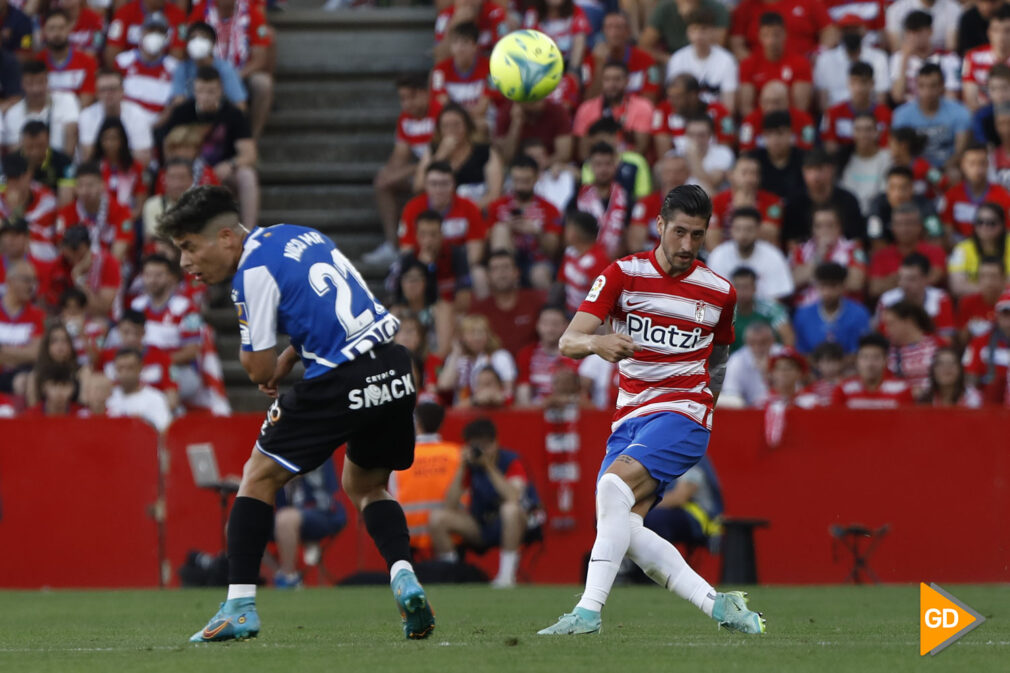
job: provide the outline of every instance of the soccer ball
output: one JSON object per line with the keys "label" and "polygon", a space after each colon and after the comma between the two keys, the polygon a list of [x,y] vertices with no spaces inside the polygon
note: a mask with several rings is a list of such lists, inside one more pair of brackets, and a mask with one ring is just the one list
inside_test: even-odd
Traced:
{"label": "soccer ball", "polygon": [[540,100],[549,95],[560,82],[564,69],[563,57],[555,42],[548,36],[536,30],[525,29],[515,31],[505,36],[495,45],[490,58],[490,72],[492,83],[508,99],[519,102],[527,102]]}

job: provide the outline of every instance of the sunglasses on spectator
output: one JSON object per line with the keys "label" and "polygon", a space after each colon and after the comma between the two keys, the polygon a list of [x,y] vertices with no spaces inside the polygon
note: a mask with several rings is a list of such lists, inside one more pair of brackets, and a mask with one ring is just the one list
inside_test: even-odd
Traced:
{"label": "sunglasses on spectator", "polygon": [[995,219],[991,218],[980,218],[975,220],[975,225],[984,227],[987,226],[999,227],[1002,226],[1001,222]]}

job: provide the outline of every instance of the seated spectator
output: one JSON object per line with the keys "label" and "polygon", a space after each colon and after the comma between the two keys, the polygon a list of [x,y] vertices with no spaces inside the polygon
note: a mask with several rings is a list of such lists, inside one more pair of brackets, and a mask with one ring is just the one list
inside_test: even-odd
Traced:
{"label": "seated spectator", "polygon": [[957,54],[949,53],[942,47],[938,48],[933,45],[933,18],[927,11],[915,10],[906,15],[904,20],[901,48],[894,51],[890,57],[889,72],[891,80],[891,99],[900,104],[915,99],[917,75],[925,63],[932,63],[939,66],[943,75],[946,96],[959,99],[961,90],[960,72],[961,62]]}
{"label": "seated spectator", "polygon": [[113,385],[106,377],[98,374],[91,374],[86,380],[81,396],[81,401],[85,405],[86,411],[85,415],[89,417],[104,417],[107,413],[107,408],[106,404],[108,400],[112,395]]}
{"label": "seated spectator", "polygon": [[117,117],[125,127],[129,148],[134,157],[140,164],[145,166],[150,162],[153,143],[151,127],[151,115],[144,107],[132,101],[124,99],[123,77],[118,71],[102,70],[97,75],[97,101],[80,112],[80,141],[79,156],[90,157],[94,153],[100,129],[107,117]]}
{"label": "seated spectator", "polygon": [[451,304],[438,296],[436,287],[437,281],[429,272],[427,265],[408,254],[396,266],[395,272],[391,277],[395,284],[390,311],[399,317],[414,317],[422,323],[435,352],[444,355],[448,350],[453,331],[454,313]]}
{"label": "seated spectator", "polygon": [[930,368],[934,355],[944,342],[931,334],[933,330],[932,322],[922,307],[908,302],[899,302],[884,309],[882,316],[882,323],[891,342],[888,358],[888,367],[891,372],[907,381],[911,387],[913,396],[917,398],[927,391],[929,384]]}
{"label": "seated spectator", "polygon": [[913,194],[933,200],[947,190],[948,182],[945,172],[932,166],[922,155],[925,145],[925,136],[910,127],[899,128],[892,128],[889,135],[888,149],[891,156],[892,168],[908,168],[913,182]]}
{"label": "seated spectator", "polygon": [[761,214],[759,233],[760,238],[774,245],[779,245],[779,236],[782,225],[783,209],[782,199],[775,194],[761,189],[761,164],[753,153],[740,154],[728,175],[729,188],[712,196],[712,217],[706,237],[706,248],[713,249],[727,238],[729,234],[731,215],[735,209],[747,206],[756,208]]}
{"label": "seated spectator", "polygon": [[600,95],[587,100],[580,105],[575,115],[572,132],[575,137],[579,139],[579,157],[588,158],[590,149],[588,134],[591,125],[606,115],[618,121],[625,134],[627,144],[638,153],[646,153],[649,144],[653,118],[653,105],[646,97],[628,93],[629,74],[627,65],[620,61],[610,61],[601,68],[601,78]]}
{"label": "seated spectator", "polygon": [[894,112],[891,125],[895,129],[909,127],[925,135],[926,141],[923,155],[933,167],[944,169],[956,165],[956,160],[967,145],[970,133],[971,115],[967,108],[957,102],[943,96],[944,89],[943,72],[937,64],[925,63],[916,76],[916,91],[914,99],[901,105]]}
{"label": "seated spectator", "polygon": [[852,121],[852,146],[847,149],[847,156],[839,183],[842,188],[851,193],[857,198],[863,215],[868,215],[875,197],[886,189],[886,175],[892,164],[889,151],[881,147],[878,139],[879,133],[877,120],[870,114],[858,113]]}
{"label": "seated spectator", "polygon": [[644,518],[644,526],[672,544],[682,543],[691,546],[708,546],[711,538],[718,535],[721,529],[719,521],[723,511],[723,501],[720,484],[712,463],[706,455],[671,484],[666,490],[661,499]]}
{"label": "seated spectator", "polygon": [[465,22],[476,22],[480,31],[478,43],[483,55],[488,56],[497,40],[510,31],[505,8],[491,0],[454,0],[437,15],[434,29],[435,35],[435,45],[434,54],[436,61],[450,57],[451,43],[446,37],[456,25]]}
{"label": "seated spectator", "polygon": [[544,408],[549,410],[582,409],[589,409],[594,407],[587,391],[583,390],[577,367],[579,366],[577,362],[573,361],[560,364],[552,370],[550,384],[550,393],[543,403]]}
{"label": "seated spectator", "polygon": [[167,115],[167,108],[171,100],[171,84],[179,62],[175,57],[167,53],[170,47],[169,42],[170,27],[164,15],[157,12],[146,17],[143,21],[141,28],[142,35],[139,44],[134,48],[123,51],[116,56],[115,67],[122,75],[126,100],[144,108],[148,114],[149,124],[154,124],[165,119]]}
{"label": "seated spectator", "polygon": [[898,272],[898,286],[882,294],[878,302],[875,322],[879,324],[884,309],[903,301],[907,301],[924,309],[932,321],[938,335],[946,339],[952,338],[955,332],[952,301],[945,290],[927,285],[930,266],[929,259],[918,253],[913,253],[904,258]]}
{"label": "seated spectator", "polygon": [[429,93],[427,80],[415,75],[402,75],[395,81],[400,104],[400,114],[398,118],[393,149],[385,164],[380,168],[373,181],[377,209],[382,226],[384,241],[380,246],[361,257],[366,264],[383,265],[393,262],[397,255],[397,228],[399,199],[410,192],[418,161],[425,152],[433,136],[437,114],[440,107]]}
{"label": "seated spectator", "polygon": [[443,360],[430,350],[429,344],[428,331],[420,318],[412,314],[407,314],[402,316],[397,316],[400,320],[400,328],[394,338],[395,343],[405,346],[418,365],[418,372],[421,376],[418,387],[428,399],[433,399],[437,398],[437,373]]}
{"label": "seated spectator", "polygon": [[628,93],[642,95],[654,101],[658,96],[663,71],[650,53],[633,44],[631,28],[627,14],[621,12],[613,11],[603,16],[602,37],[593,47],[582,65],[583,74],[582,79],[586,86],[586,97],[598,95],[601,84],[600,77],[603,65],[610,61],[622,61],[627,65],[629,74]]}
{"label": "seated spectator", "polygon": [[87,312],[87,295],[77,287],[72,287],[65,290],[59,297],[58,312],[57,316],[62,324],[66,327],[73,340],[73,349],[78,355],[78,360],[81,365],[90,365],[99,359],[101,347],[109,333],[109,321],[104,317],[89,316]]}
{"label": "seated spectator", "polygon": [[12,53],[19,57],[24,57],[31,53],[34,47],[33,40],[33,34],[34,30],[32,20],[16,6],[24,4],[16,2],[12,4],[9,0],[0,0],[0,8],[2,8],[3,20],[2,19],[3,30],[0,34],[0,51]]}
{"label": "seated spectator", "polygon": [[593,174],[593,183],[583,184],[574,201],[574,207],[595,217],[599,227],[599,241],[606,249],[612,259],[619,257],[627,247],[625,238],[630,216],[630,198],[626,190],[616,181],[618,165],[616,150],[612,145],[603,142],[593,145],[589,152],[589,160]]}
{"label": "seated spectator", "polygon": [[1002,2],[991,18],[987,30],[988,44],[973,49],[965,54],[961,73],[964,105],[973,112],[988,101],[985,93],[988,71],[996,64],[1010,64],[1010,7]]}
{"label": "seated spectator", "polygon": [[689,0],[682,2],[671,0],[662,0],[651,7],[646,3],[635,4],[636,11],[628,11],[632,24],[632,32],[639,35],[638,46],[652,54],[658,63],[665,66],[671,54],[688,45],[686,17],[700,7],[708,11],[714,16],[715,30],[714,44],[724,44],[730,21],[730,14],[726,5],[716,0]]}
{"label": "seated spectator", "polygon": [[[786,47],[789,52],[808,57],[817,50],[818,45],[831,46],[837,42],[837,32],[823,4],[814,0],[798,0],[790,6],[796,8],[792,11],[779,10],[783,16],[788,37]],[[760,17],[770,10],[767,0],[744,0],[733,9],[729,43],[734,54],[742,60],[759,47]]]}
{"label": "seated spectator", "polygon": [[557,45],[568,65],[573,68],[581,67],[587,52],[587,41],[593,30],[583,9],[572,0],[533,0],[522,15],[522,27],[529,29],[536,29],[551,37]]}
{"label": "seated spectator", "polygon": [[41,393],[41,401],[22,415],[26,417],[81,417],[87,415],[87,410],[74,400],[76,396],[77,384],[72,371],[67,367],[56,367],[46,372],[40,379],[39,386]]}
{"label": "seated spectator", "polygon": [[64,230],[60,246],[60,256],[51,267],[49,283],[49,293],[46,298],[46,303],[55,307],[64,292],[73,287],[80,289],[87,297],[86,312],[94,318],[107,318],[112,314],[117,303],[122,283],[120,264],[111,254],[94,245],[89,231],[86,226],[79,224]]}
{"label": "seated spectator", "polygon": [[32,120],[25,123],[21,132],[21,146],[18,152],[26,161],[34,182],[44,186],[57,196],[58,206],[64,206],[74,198],[75,173],[74,162],[69,156],[51,148],[48,128],[44,121]]}
{"label": "seated spectator", "polygon": [[740,63],[740,114],[745,117],[753,111],[765,85],[772,81],[779,81],[788,87],[788,107],[803,110],[810,110],[813,96],[811,63],[801,54],[785,50],[787,36],[783,16],[773,10],[760,15],[758,37],[759,47]]}
{"label": "seated spectator", "polygon": [[462,410],[474,409],[489,410],[499,410],[511,407],[512,402],[501,374],[491,365],[485,365],[476,372],[476,377],[471,395],[455,404],[454,408]]}
{"label": "seated spectator", "polygon": [[[904,258],[913,253],[920,253],[930,261],[930,272],[927,281],[930,286],[940,285],[944,277],[945,253],[941,247],[924,239],[924,231],[920,209],[912,203],[904,203],[893,210],[891,217],[890,228],[894,242],[876,250],[870,259],[869,276],[869,297],[874,299],[898,285],[898,271]],[[888,181],[908,183],[907,174],[892,174]]]}
{"label": "seated spectator", "polygon": [[543,290],[522,288],[520,284],[520,271],[513,255],[507,251],[495,250],[490,253],[487,263],[488,282],[490,293],[488,297],[473,304],[470,313],[486,317],[494,334],[499,335],[503,348],[515,358],[522,348],[536,340],[535,324],[540,307],[546,302],[547,296]]}
{"label": "seated spectator", "polygon": [[989,149],[989,173],[990,179],[1004,189],[1010,188],[1010,103],[1001,103],[995,108],[993,116],[993,125],[997,142]]}
{"label": "seated spectator", "polygon": [[686,120],[703,114],[709,115],[713,120],[716,131],[716,137],[719,143],[732,146],[737,142],[736,128],[733,116],[725,106],[717,100],[706,104],[701,98],[701,87],[697,79],[689,73],[682,73],[669,80],[665,88],[666,98],[657,104],[652,119],[650,130],[656,155],[662,157],[672,149],[683,152],[685,142]]}
{"label": "seated spectator", "polygon": [[104,54],[105,65],[112,68],[118,55],[122,52],[139,46],[144,34],[143,24],[149,15],[162,14],[168,26],[167,36],[170,50],[179,55],[183,47],[183,40],[186,31],[185,26],[187,22],[185,12],[175,3],[164,0],[131,0],[121,5],[115,11],[107,32]]}
{"label": "seated spectator", "polygon": [[844,296],[847,278],[851,270],[833,260],[817,264],[814,274],[817,299],[797,310],[793,323],[796,333],[796,349],[803,354],[808,354],[825,342],[838,343],[847,355],[856,352],[859,339],[870,330],[870,314],[863,305]]}
{"label": "seated spectator", "polygon": [[274,521],[273,538],[277,547],[279,565],[274,577],[274,587],[279,588],[295,588],[301,586],[301,575],[296,569],[298,545],[312,544],[338,535],[347,523],[346,511],[338,498],[339,486],[334,460],[331,456],[319,467],[291,481],[278,491]]}
{"label": "seated spectator", "polygon": [[775,195],[787,203],[804,196],[805,192],[802,169],[804,152],[796,147],[793,139],[794,135],[790,113],[779,111],[766,114],[762,119],[762,128],[766,146],[757,149],[754,154],[760,165],[760,188]]}
{"label": "seated spectator", "polygon": [[986,403],[1010,406],[1010,400],[1007,396],[1008,380],[1008,365],[1010,365],[1010,290],[1006,290],[1000,297],[995,305],[995,316],[988,331],[973,339],[964,353],[963,363],[967,376],[967,384],[980,390]]}
{"label": "seated spectator", "polygon": [[[465,546],[483,551],[495,547],[501,548],[498,573],[491,585],[504,589],[515,585],[521,544],[541,531],[529,528],[529,516],[539,505],[538,497],[517,454],[498,445],[496,428],[490,420],[481,418],[471,422],[463,429],[463,439],[466,444],[461,465],[445,497],[445,508],[430,512],[429,525],[434,551],[441,560],[455,562],[460,559],[452,537],[457,534]],[[469,494],[469,505],[465,510],[461,502],[465,492]]]}
{"label": "seated spectator", "polygon": [[1007,287],[1006,266],[1002,259],[995,257],[985,257],[980,260],[978,267],[977,282],[978,292],[961,296],[957,304],[956,323],[960,344],[969,344],[971,340],[989,331],[996,314],[995,307],[1003,290]]}
{"label": "seated spectator", "polygon": [[273,33],[265,18],[264,10],[259,4],[232,0],[203,0],[194,6],[188,18],[188,23],[204,22],[213,28],[218,36],[228,35],[228,39],[223,39],[215,46],[215,54],[232,65],[246,84],[250,93],[249,119],[254,138],[259,138],[265,126],[273,100],[274,79],[268,51],[273,43]]}
{"label": "seated spectator", "polygon": [[57,256],[55,223],[57,207],[57,200],[54,194],[44,186],[34,181],[27,161],[20,153],[7,155],[2,162],[3,172],[6,182],[0,190],[0,214],[5,218],[23,218],[28,224],[30,232],[29,250],[32,257],[45,262],[52,262]]}
{"label": "seated spectator", "polygon": [[450,40],[452,56],[436,64],[431,73],[430,95],[440,107],[452,102],[464,107],[479,128],[486,127],[486,115],[493,90],[490,85],[489,60],[478,53],[479,28],[472,22],[464,22],[456,25],[451,31]]}
{"label": "seated spectator", "polygon": [[0,115],[13,105],[18,102],[23,94],[21,82],[21,65],[17,58],[14,54],[4,50],[0,50]]}
{"label": "seated spectator", "polygon": [[731,239],[720,244],[709,255],[707,265],[717,274],[728,277],[740,266],[747,266],[755,272],[757,277],[756,296],[763,299],[771,299],[775,300],[788,297],[794,292],[794,285],[787,260],[776,246],[757,238],[762,216],[757,209],[745,206],[734,211],[731,217],[730,232]]}
{"label": "seated spectator", "polygon": [[992,17],[1000,3],[993,0],[982,2],[973,3],[971,7],[964,8],[958,23],[956,45],[957,54],[962,55],[974,48],[988,43],[987,30]]}
{"label": "seated spectator", "polygon": [[934,354],[929,370],[929,387],[919,398],[920,402],[936,407],[980,408],[983,404],[982,395],[977,389],[966,384],[966,375],[957,351],[950,347],[941,347]]}
{"label": "seated spectator", "polygon": [[496,250],[505,250],[516,255],[522,275],[533,287],[548,290],[553,280],[553,263],[559,249],[561,229],[561,215],[551,203],[534,193],[539,171],[537,163],[530,157],[523,155],[514,160],[509,171],[511,186],[510,193],[489,204],[487,224],[490,248]]}
{"label": "seated spectator", "polygon": [[801,245],[794,247],[789,261],[792,268],[792,274],[797,293],[796,306],[802,306],[816,302],[818,295],[817,287],[813,283],[815,269],[824,262],[832,262],[839,265],[848,271],[842,290],[851,296],[858,298],[862,297],[866,274],[866,259],[859,242],[847,239],[842,236],[842,223],[839,213],[832,206],[819,206],[813,212],[812,237]]}
{"label": "seated spectator", "polygon": [[3,293],[0,297],[0,393],[13,393],[20,396],[24,395],[27,376],[37,358],[44,329],[45,313],[31,302],[36,281],[35,269],[27,260],[17,260],[7,267]]}
{"label": "seated spectator", "polygon": [[29,60],[22,65],[22,85],[25,97],[6,110],[3,121],[3,143],[8,152],[16,149],[19,142],[21,129],[27,121],[36,120],[45,122],[50,130],[51,147],[72,157],[76,150],[78,137],[78,120],[81,107],[73,94],[61,91],[49,91],[46,63],[38,60]]}
{"label": "seated spectator", "polygon": [[538,138],[530,138],[522,142],[521,152],[535,160],[540,170],[540,176],[534,190],[536,194],[543,197],[560,211],[564,212],[577,190],[577,171],[569,165],[552,164],[552,159],[547,150],[547,146]]}
{"label": "seated spectator", "polygon": [[453,402],[462,400],[471,396],[476,383],[476,373],[486,365],[492,365],[503,381],[506,388],[506,398],[511,399],[514,395],[514,386],[517,374],[515,361],[510,353],[501,346],[497,336],[492,331],[488,319],[480,315],[469,315],[462,318],[459,328],[459,335],[454,342],[439,374],[438,381],[439,393]]}
{"label": "seated spectator", "polygon": [[979,291],[979,270],[981,259],[988,257],[993,257],[1003,262],[1005,268],[1010,268],[1010,233],[1007,233],[1006,212],[1001,204],[987,201],[979,205],[973,217],[973,230],[971,236],[959,242],[952,251],[947,266],[951,294],[957,298]]}
{"label": "seated spectator", "polygon": [[[187,189],[194,185],[193,161],[182,158],[174,158],[165,162],[162,171],[164,178],[164,189],[163,193],[151,196],[144,201],[141,211],[142,227],[141,232],[144,242],[151,241],[156,236],[158,220],[162,214],[176,202]],[[151,251],[147,243],[145,243],[145,251],[148,255]]]}
{"label": "seated spectator", "polygon": [[[587,138],[590,148],[602,142],[614,147],[618,154],[618,160],[616,180],[633,200],[646,198],[652,191],[651,169],[648,160],[641,154],[628,148],[622,139],[625,135],[618,122],[608,116],[595,121],[589,128]],[[582,164],[581,180],[582,184],[592,184],[595,179],[590,160]]]}
{"label": "seated spectator", "polygon": [[817,134],[814,120],[806,111],[790,106],[788,89],[784,83],[778,80],[772,80],[765,85],[758,99],[758,106],[742,120],[740,127],[739,142],[739,150],[746,152],[765,145],[764,130],[764,120],[767,115],[774,112],[788,112],[790,120],[793,144],[801,150],[810,150],[813,146]]}
{"label": "seated spectator", "polygon": [[508,102],[504,105],[499,106],[495,132],[495,146],[507,162],[513,160],[522,148],[526,148],[531,140],[538,140],[545,151],[547,164],[552,172],[560,172],[572,157],[573,147],[571,114],[562,104],[548,98],[540,101],[521,103]]}
{"label": "seated spectator", "polygon": [[125,128],[117,117],[108,117],[103,121],[98,134],[98,143],[89,161],[99,165],[103,182],[106,190],[115,201],[129,212],[129,225],[132,234],[132,222],[139,219],[142,207],[149,190],[145,168],[135,159],[130,151]]}
{"label": "seated spectator", "polygon": [[948,51],[953,50],[955,46],[957,24],[961,9],[956,0],[938,0],[930,5],[907,0],[891,3],[886,12],[886,21],[887,43],[892,52],[900,52],[903,43],[901,28],[906,18],[912,11],[919,10],[928,11],[933,19],[932,45],[934,49]]}
{"label": "seated spectator", "polygon": [[711,195],[722,189],[726,181],[726,175],[734,163],[734,154],[728,147],[713,142],[714,130],[712,119],[706,115],[688,119],[685,136],[687,140],[684,153],[690,173],[688,184],[699,185]]}
{"label": "seated spectator", "polygon": [[[998,63],[993,65],[988,75],[986,89],[990,101],[976,110],[972,118],[972,141],[997,145],[999,150],[995,158],[1000,160],[999,164],[1005,164],[1005,128],[1003,134],[998,133],[996,126],[996,108],[1002,108],[1005,115],[1007,105],[1010,104],[1010,65],[1003,63]],[[1003,166],[997,165],[997,170]]]}
{"label": "seated spectator", "polygon": [[[175,159],[183,159],[190,163],[193,176],[192,186],[203,185],[217,185],[221,184],[212,166],[201,156],[203,141],[206,130],[202,124],[191,124],[177,127],[166,135],[163,144],[163,160],[165,164]],[[166,191],[164,167],[158,174],[154,188],[155,194],[162,194]]]}
{"label": "seated spectator", "polygon": [[610,263],[610,259],[604,246],[598,242],[598,227],[596,218],[588,213],[575,210],[566,214],[564,232],[565,251],[557,279],[563,287],[567,314],[574,315],[589,291],[594,281]]}
{"label": "seated spectator", "polygon": [[26,405],[30,407],[37,405],[42,401],[42,393],[39,382],[47,377],[47,373],[57,368],[67,368],[72,372],[76,386],[74,397],[75,402],[79,397],[78,392],[82,390],[87,377],[87,371],[81,367],[79,358],[74,346],[73,339],[67,328],[61,322],[51,322],[46,328],[40,340],[37,359],[26,381]]}
{"label": "seated spectator", "polygon": [[207,127],[201,157],[210,165],[220,182],[238,195],[242,220],[252,226],[258,221],[259,203],[259,185],[255,166],[257,159],[257,149],[246,117],[241,111],[223,98],[221,79],[218,71],[211,67],[198,68],[194,97],[173,108],[162,132],[166,134],[178,126],[196,124]]}
{"label": "seated spectator", "polygon": [[564,310],[559,307],[546,305],[540,309],[536,325],[537,342],[528,345],[519,352],[517,359],[518,372],[515,399],[516,407],[542,407],[553,394],[552,382],[555,370],[561,367],[566,367],[573,371],[578,367],[577,363],[561,355],[559,348],[559,340],[567,325],[568,320]]}
{"label": "seated spectator", "polygon": [[7,273],[16,261],[24,260],[30,263],[35,270],[35,275],[39,283],[36,296],[44,296],[47,290],[47,280],[50,264],[35,257],[30,253],[29,244],[29,230],[28,223],[22,218],[13,218],[0,220],[0,292],[2,292],[2,285],[5,281]]}
{"label": "seated spectator", "polygon": [[98,65],[94,57],[86,52],[74,49],[69,40],[71,26],[68,16],[62,9],[57,8],[49,11],[42,22],[42,34],[46,49],[39,54],[47,65],[49,90],[53,92],[65,92],[74,95],[82,108],[91,104],[95,98],[95,77]]}
{"label": "seated spectator", "polygon": [[720,101],[732,114],[736,106],[736,92],[739,86],[739,68],[738,63],[731,53],[714,42],[718,35],[714,15],[704,9],[697,9],[686,17],[688,44],[671,55],[666,68],[666,81],[682,73],[691,74],[697,79],[702,89],[701,99],[706,102]]}
{"label": "seated spectator", "polygon": [[656,185],[655,191],[644,197],[636,199],[632,212],[631,219],[626,238],[629,254],[650,249],[659,241],[659,236],[657,223],[665,196],[674,188],[687,184],[689,173],[687,161],[684,157],[669,153],[655,161],[653,179]]}
{"label": "seated spectator", "polygon": [[855,121],[858,116],[868,115],[874,123],[875,132],[874,139],[881,147],[886,147],[888,142],[888,134],[892,119],[891,109],[875,95],[873,88],[873,72],[868,63],[856,62],[850,66],[848,80],[848,97],[827,110],[821,124],[821,134],[825,149],[829,154],[836,155],[843,149],[852,147],[855,143]]}
{"label": "seated spectator", "polygon": [[458,195],[472,200],[483,208],[501,196],[504,178],[504,171],[500,155],[489,143],[477,141],[476,126],[464,108],[452,102],[443,107],[438,117],[432,141],[419,163],[414,176],[414,192],[424,191],[428,166],[445,161],[452,167]]}
{"label": "seated spectator", "polygon": [[730,279],[737,293],[737,301],[734,314],[735,335],[736,339],[731,346],[731,353],[735,352],[745,345],[744,336],[749,325],[756,322],[764,323],[771,327],[776,342],[789,347],[794,345],[795,337],[786,307],[774,300],[755,297],[757,276],[751,267],[741,266],[733,270]]}
{"label": "seated spectator", "polygon": [[890,345],[884,337],[876,333],[871,333],[863,336],[859,341],[855,363],[856,375],[843,380],[834,390],[832,398],[832,405],[854,409],[895,409],[915,402],[909,384],[902,379],[893,377],[887,370],[887,361]]}
{"label": "seated spectator", "polygon": [[594,408],[609,411],[615,409],[619,392],[619,370],[615,363],[610,362],[596,355],[590,355],[582,360],[579,365],[578,374],[582,390]]}
{"label": "seated spectator", "polygon": [[770,357],[769,362],[768,382],[769,394],[764,406],[766,409],[794,407],[810,409],[818,406],[818,400],[816,395],[804,389],[803,382],[809,369],[806,360],[801,354],[790,348],[784,348],[777,351]]}
{"label": "seated spectator", "polygon": [[815,208],[823,206],[833,207],[838,213],[841,219],[845,238],[852,240],[863,240],[866,236],[866,223],[862,215],[859,202],[852,193],[838,186],[835,179],[836,169],[829,156],[822,149],[815,149],[805,155],[802,166],[802,174],[805,191],[786,204],[782,237],[783,245],[799,244],[810,238],[813,212]]}
{"label": "seated spectator", "polygon": [[105,24],[104,17],[88,6],[85,0],[60,0],[59,7],[66,15],[70,26],[69,37],[70,44],[75,48],[96,57],[100,57],[105,35]]}
{"label": "seated spectator", "polygon": [[[943,228],[933,208],[932,202],[926,197],[915,193],[915,179],[911,169],[902,165],[891,166],[887,173],[884,192],[875,197],[870,207],[870,214],[867,220],[867,235],[875,249],[879,250],[885,241],[895,238],[893,227],[894,216],[900,209],[907,213],[913,208],[918,214],[918,220],[926,238],[939,240],[943,233]],[[943,276],[941,267],[939,278]]]}
{"label": "seated spectator", "polygon": [[106,187],[100,168],[94,163],[81,164],[77,172],[77,179],[75,189],[76,199],[58,211],[56,226],[59,235],[64,235],[71,227],[80,226],[85,227],[94,243],[121,263],[125,262],[135,240],[131,213],[128,208],[118,202]]}
{"label": "seated spectator", "polygon": [[718,400],[718,406],[725,408],[761,408],[767,399],[768,393],[766,378],[770,356],[774,345],[774,334],[771,327],[765,322],[756,321],[749,324],[744,331],[744,346],[731,355],[728,362],[722,391]]}
{"label": "seated spectator", "polygon": [[[990,182],[988,178],[988,157],[986,148],[982,145],[974,144],[965,148],[960,161],[961,173],[964,179],[945,193],[939,207],[941,221],[947,234],[948,240],[956,240],[973,236],[977,230],[973,226],[980,203],[991,202],[999,206],[1005,214],[1010,208],[1010,192],[1001,186]],[[1000,216],[999,220],[1003,222],[1005,218]]]}
{"label": "seated spectator", "polygon": [[123,348],[117,352],[115,360],[116,384],[111,395],[106,402],[107,414],[111,417],[120,417],[125,416],[141,418],[152,426],[160,433],[165,432],[172,420],[171,408],[164,394],[154,388],[144,384],[141,378],[143,363],[141,354],[137,349]]}
{"label": "seated spectator", "polygon": [[813,75],[814,86],[821,110],[826,110],[848,99],[847,77],[853,64],[859,62],[867,63],[872,69],[873,91],[882,99],[891,89],[888,58],[887,54],[881,49],[871,46],[864,41],[866,30],[857,16],[849,14],[837,23],[841,31],[841,43],[834,47],[823,51],[817,55]]}
{"label": "seated spectator", "polygon": [[812,395],[816,402],[815,406],[824,407],[831,406],[834,390],[841,381],[845,368],[846,356],[841,346],[836,343],[824,341],[809,354],[809,360],[812,366],[813,381],[802,391],[803,395]]}
{"label": "seated spectator", "polygon": [[[233,105],[245,111],[248,95],[236,68],[228,61],[216,55],[217,33],[213,27],[201,21],[196,21],[189,26],[186,33],[186,41],[185,58],[179,61],[173,72],[169,95],[172,107],[195,96],[195,83],[200,67],[211,66],[219,72],[225,98]],[[423,87],[427,90],[427,82]]]}
{"label": "seated spectator", "polygon": [[179,404],[178,386],[173,378],[171,359],[167,352],[153,346],[145,345],[146,327],[146,318],[143,313],[127,308],[116,324],[117,346],[104,348],[94,362],[94,369],[113,382],[118,381],[116,360],[121,349],[129,349],[138,352],[141,358],[140,382],[163,393],[170,409],[176,409]]}

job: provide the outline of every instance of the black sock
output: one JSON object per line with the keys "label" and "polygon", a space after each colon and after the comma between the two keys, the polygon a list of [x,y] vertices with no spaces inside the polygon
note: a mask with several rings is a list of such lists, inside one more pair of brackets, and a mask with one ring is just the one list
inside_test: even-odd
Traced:
{"label": "black sock", "polygon": [[381,500],[372,503],[365,508],[362,513],[367,530],[387,564],[387,568],[391,568],[395,562],[403,560],[410,562],[412,558],[408,528],[404,513],[399,503],[393,500]]}
{"label": "black sock", "polygon": [[273,531],[274,523],[274,507],[258,499],[239,495],[235,500],[227,525],[228,561],[228,576],[229,584],[257,584],[259,577],[259,571],[264,551]]}

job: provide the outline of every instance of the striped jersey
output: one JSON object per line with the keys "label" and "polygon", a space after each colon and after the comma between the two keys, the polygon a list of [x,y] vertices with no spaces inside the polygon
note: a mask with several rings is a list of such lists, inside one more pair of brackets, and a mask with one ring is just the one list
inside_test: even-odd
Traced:
{"label": "striped jersey", "polygon": [[610,323],[614,332],[628,334],[641,349],[619,363],[619,393],[612,427],[613,431],[627,419],[664,411],[679,413],[711,430],[713,397],[709,387],[708,359],[715,344],[730,345],[734,340],[733,316],[737,295],[731,283],[696,260],[685,273],[673,277],[662,271],[653,250],[629,256],[612,263],[596,280],[580,309]]}

